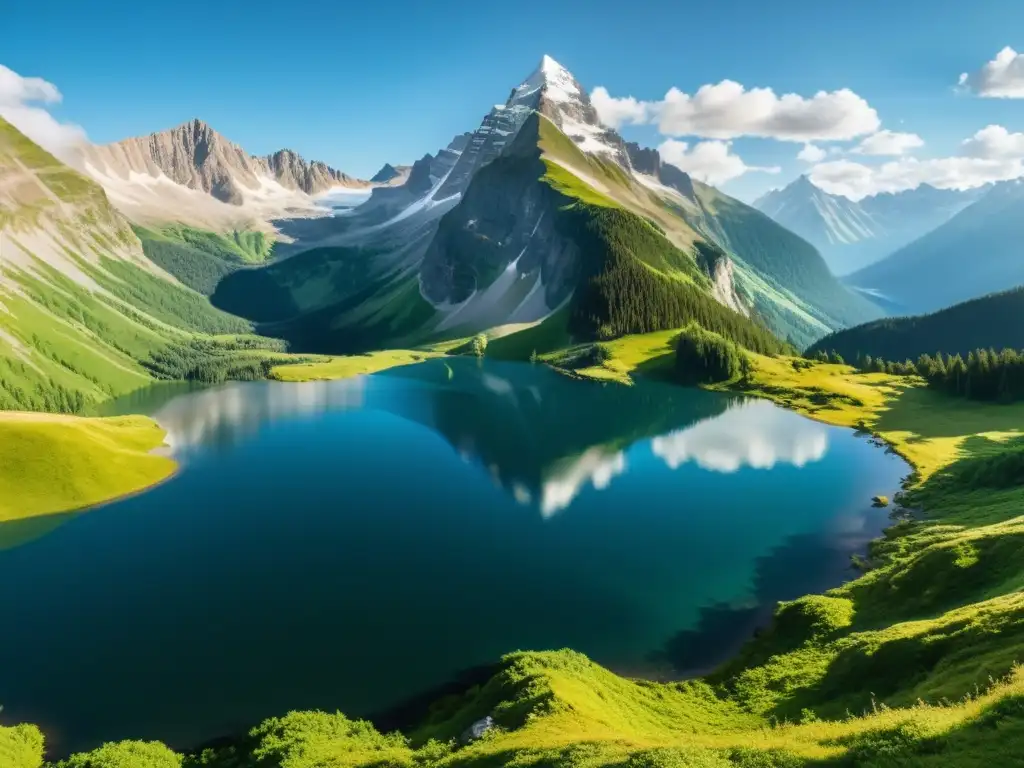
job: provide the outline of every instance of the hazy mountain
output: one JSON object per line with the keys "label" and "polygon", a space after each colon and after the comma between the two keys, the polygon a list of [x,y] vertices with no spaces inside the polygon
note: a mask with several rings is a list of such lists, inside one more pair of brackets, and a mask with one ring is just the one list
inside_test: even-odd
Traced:
{"label": "hazy mountain", "polygon": [[[616,132],[601,124],[584,88],[556,61],[545,56],[537,70],[485,115],[476,131],[458,136],[445,148],[416,162],[402,186],[375,189],[367,202],[344,216],[286,225],[286,232],[309,250],[265,270],[248,271],[227,277],[213,298],[220,306],[275,325],[267,328],[312,348],[333,351],[426,338],[542,322],[560,324],[562,337],[590,338],[623,330],[650,330],[700,315],[709,323],[736,324],[735,333],[745,333],[764,323],[781,336],[806,343],[836,328],[880,315],[874,304],[838,284],[814,247],[762,214],[662,162],[657,152],[626,144]],[[608,296],[592,294],[597,280],[602,286],[620,285],[643,291],[607,304]]]}
{"label": "hazy mountain", "polygon": [[412,166],[401,165],[395,166],[386,162],[370,180],[371,183],[386,184],[390,184],[395,185],[403,183],[410,173]]}
{"label": "hazy mountain", "polygon": [[1024,185],[1016,181],[1002,183],[985,191],[982,197],[941,226],[875,264],[850,276],[849,284],[878,295],[904,312],[930,312],[970,299],[1024,284],[1024,261],[1021,244],[1024,240]]}
{"label": "hazy mountain", "polygon": [[980,196],[980,191],[940,190],[927,185],[896,194],[879,194],[855,202],[843,196],[829,194],[817,187],[805,176],[801,176],[785,188],[771,191],[755,201],[754,206],[784,226],[806,239],[818,248],[834,274],[845,275],[872,264],[947,221]]}
{"label": "hazy mountain", "polygon": [[837,351],[850,363],[865,354],[891,361],[915,360],[921,355],[939,352],[964,355],[978,348],[1001,350],[1005,348],[1024,349],[1024,286],[1016,289],[971,300],[928,315],[884,319],[837,332],[814,344],[810,351]]}

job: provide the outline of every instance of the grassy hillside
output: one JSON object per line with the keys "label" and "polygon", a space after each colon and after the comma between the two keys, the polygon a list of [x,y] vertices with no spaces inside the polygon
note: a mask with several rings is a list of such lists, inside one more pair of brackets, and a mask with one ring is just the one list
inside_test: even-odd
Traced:
{"label": "grassy hillside", "polygon": [[836,351],[852,363],[863,354],[895,361],[916,360],[921,355],[939,352],[965,355],[978,348],[1024,349],[1024,287],[969,301],[929,315],[885,319],[837,332],[822,339],[809,348],[809,354],[821,350]]}
{"label": "grassy hillside", "polygon": [[132,227],[141,242],[145,254],[149,259],[188,287],[204,295],[211,295],[224,277],[248,265],[263,263],[269,259],[272,247],[270,239],[263,232],[237,232],[221,234],[173,224],[156,230],[138,226]]}
{"label": "grassy hillside", "polygon": [[138,416],[99,419],[43,414],[0,412],[0,542],[4,526],[17,520],[75,510],[148,487],[170,475],[175,465],[170,459],[152,454],[152,450],[163,444],[165,433],[150,419]]}

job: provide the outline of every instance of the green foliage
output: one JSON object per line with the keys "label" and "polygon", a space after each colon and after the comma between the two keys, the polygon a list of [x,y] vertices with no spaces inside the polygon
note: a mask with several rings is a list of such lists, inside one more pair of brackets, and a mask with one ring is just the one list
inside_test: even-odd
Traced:
{"label": "green foliage", "polygon": [[734,763],[713,751],[699,747],[677,748],[660,748],[634,753],[626,763],[625,768],[733,768]]}
{"label": "green foliage", "polygon": [[677,336],[674,372],[675,381],[689,385],[713,383],[738,379],[743,372],[746,356],[737,345],[717,334],[708,331],[696,325],[689,325]]}
{"label": "green foliage", "polygon": [[966,361],[959,355],[951,356],[940,353],[934,355],[922,354],[917,361],[887,362],[880,357],[863,356],[858,366],[865,372],[884,372],[895,375],[911,376],[916,375],[925,378],[931,388],[949,395],[977,400],[1010,403],[1024,399],[1024,353],[1009,348],[997,353],[994,349],[979,349],[968,353]]}
{"label": "green foliage", "polygon": [[786,347],[765,328],[718,303],[705,288],[669,276],[658,270],[688,264],[696,270],[692,260],[677,249],[641,218],[623,209],[594,207],[578,204],[562,211],[559,225],[564,234],[573,238],[588,258],[581,286],[574,294],[568,328],[576,337],[607,339],[625,335],[682,327],[692,322],[750,349],[767,354],[782,352]]}
{"label": "green foliage", "polygon": [[55,768],[181,768],[183,760],[182,756],[173,752],[163,744],[156,742],[127,741],[116,743],[109,743],[91,752],[76,754],[56,764]]}
{"label": "green foliage", "polygon": [[[282,356],[286,349],[285,343],[277,339],[249,336],[230,339],[193,339],[168,346],[154,352],[144,363],[156,378],[172,380],[189,380],[207,383],[218,383],[230,380],[257,380],[267,378],[272,368],[282,363]],[[309,360],[301,358],[292,358],[288,362],[303,363]]]}
{"label": "green foliage", "polygon": [[836,332],[819,340],[807,350],[811,355],[820,350],[834,350],[850,361],[860,359],[865,355],[892,360],[918,359],[922,355],[935,353],[937,349],[949,354],[966,356],[970,351],[982,348],[1005,348],[1024,349],[1024,287],[968,301],[929,315],[883,319]]}
{"label": "green foliage", "polygon": [[12,727],[6,727],[0,726],[0,766],[7,768],[40,768],[43,764],[43,735],[35,725],[19,725]]}
{"label": "green foliage", "polygon": [[369,722],[349,719],[340,713],[330,714],[322,712],[292,712],[283,717],[266,720],[250,733],[250,737],[258,742],[252,754],[263,765],[281,766],[285,768],[323,768],[327,766],[400,766],[412,764],[412,751],[405,737],[397,733],[382,735]]}
{"label": "green foliage", "polygon": [[486,334],[480,333],[475,335],[471,341],[471,349],[473,354],[478,357],[482,357],[484,354],[487,347],[488,341]]}
{"label": "green foliage", "polygon": [[157,319],[175,327],[191,331],[217,334],[246,333],[252,330],[251,323],[214,308],[204,296],[190,289],[175,285],[136,265],[115,259],[103,258],[99,269],[86,265],[85,269],[101,286],[117,297]]}

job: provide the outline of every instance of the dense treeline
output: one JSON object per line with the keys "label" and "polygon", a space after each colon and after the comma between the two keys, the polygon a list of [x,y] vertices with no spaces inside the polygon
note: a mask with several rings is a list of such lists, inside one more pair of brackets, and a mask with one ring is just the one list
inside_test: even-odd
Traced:
{"label": "dense treeline", "polygon": [[175,327],[198,332],[216,334],[250,333],[253,327],[248,321],[215,308],[204,296],[194,291],[172,283],[134,264],[105,257],[102,261],[102,269],[88,269],[90,276],[109,292],[155,318]]}
{"label": "dense treeline", "polygon": [[[895,375],[915,375],[924,378],[931,388],[956,396],[978,400],[1008,403],[1024,399],[1024,352],[1008,349],[998,352],[993,349],[980,349],[969,352],[967,356],[939,354],[923,354],[916,360],[890,361],[865,355],[856,360],[857,367],[864,372],[883,372]],[[840,363],[845,361],[838,352],[820,350],[810,356],[816,360]]]}
{"label": "dense treeline", "polygon": [[940,349],[950,354],[966,355],[973,350],[990,347],[1024,349],[1024,287],[972,300],[929,315],[885,319],[840,331],[825,337],[806,350],[813,356],[821,350],[835,351],[851,362],[863,354],[888,360],[915,360],[923,354],[930,354]]}
{"label": "dense treeline", "polygon": [[237,232],[222,234],[180,226],[171,226],[157,232],[141,227],[133,227],[142,244],[144,252],[148,258],[187,286],[204,295],[211,295],[222,278],[245,265],[252,263],[261,263],[269,257],[272,245],[270,239],[261,232]]}
{"label": "dense treeline", "polygon": [[727,381],[739,378],[750,370],[749,358],[735,343],[695,325],[691,325],[684,329],[676,339],[676,353],[673,375],[678,382],[689,385]]}
{"label": "dense treeline", "polygon": [[[219,383],[229,380],[256,380],[266,378],[273,366],[282,363],[278,355],[286,350],[286,344],[279,340],[260,337],[243,337],[229,341],[202,339],[195,339],[182,343],[170,345],[154,353],[143,363],[156,378],[171,380],[188,380],[206,383]],[[304,362],[297,359],[288,362]]]}
{"label": "dense treeline", "polygon": [[18,410],[73,414],[83,413],[90,402],[81,391],[70,389],[58,383],[38,375],[38,371],[25,362],[0,356],[0,410]]}
{"label": "dense treeline", "polygon": [[570,313],[569,328],[574,337],[608,339],[628,334],[649,332],[680,327],[695,323],[744,347],[765,354],[783,353],[787,347],[760,324],[722,305],[709,294],[708,286],[685,282],[652,269],[654,265],[677,264],[684,260],[694,267],[693,262],[640,218],[622,209],[602,208],[581,204],[566,212],[564,226],[571,229],[586,259],[581,287],[576,291]]}
{"label": "dense treeline", "polygon": [[206,296],[211,295],[220,281],[226,276],[242,266],[232,261],[225,260],[185,244],[166,240],[141,238],[145,255],[156,264],[188,287]]}

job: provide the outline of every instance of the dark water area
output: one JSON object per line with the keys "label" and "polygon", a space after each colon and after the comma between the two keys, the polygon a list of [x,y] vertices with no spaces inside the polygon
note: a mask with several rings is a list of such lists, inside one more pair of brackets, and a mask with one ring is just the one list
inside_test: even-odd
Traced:
{"label": "dark water area", "polygon": [[433,361],[352,380],[298,384],[242,382],[196,391],[154,388],[112,405],[108,412],[147,412],[163,425],[181,470],[173,479],[140,495],[65,518],[0,552],[0,614],[8,618],[0,638],[0,720],[36,722],[59,754],[116,739],[159,739],[181,748],[247,729],[268,716],[315,708],[401,721],[428,694],[514,650],[573,648],[620,673],[666,679],[709,668],[736,650],[779,601],[833,586],[852,576],[849,559],[887,524],[887,511],[871,507],[871,495],[894,495],[908,465],[849,430],[832,428],[766,403],[642,381],[631,387],[570,380],[540,366],[459,359]]}

